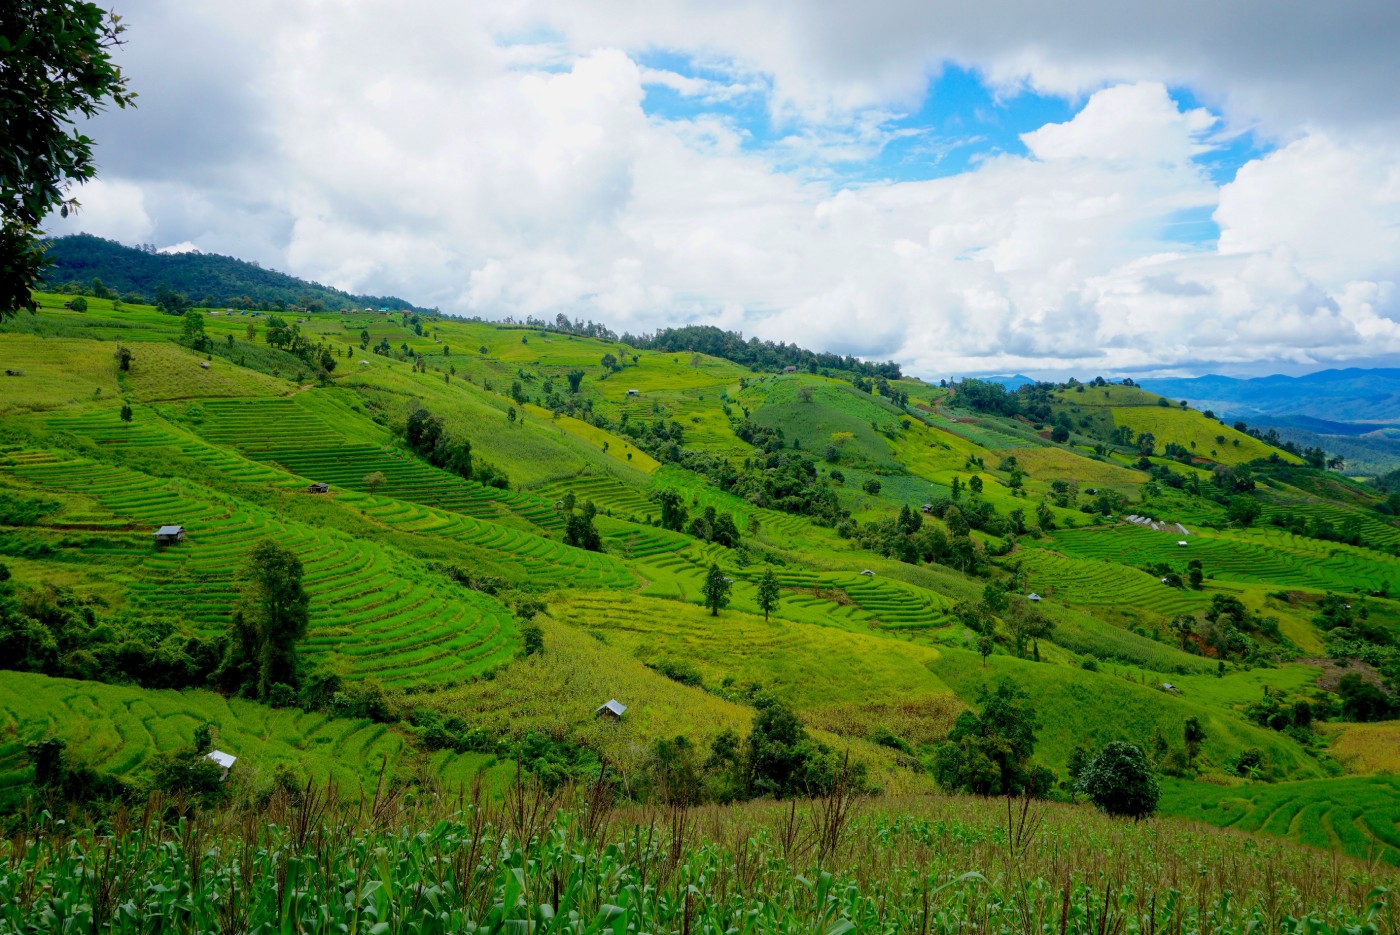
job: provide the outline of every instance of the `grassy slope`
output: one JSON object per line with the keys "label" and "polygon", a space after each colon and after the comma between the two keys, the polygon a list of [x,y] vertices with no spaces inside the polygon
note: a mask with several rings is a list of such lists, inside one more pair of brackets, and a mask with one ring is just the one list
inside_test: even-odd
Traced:
{"label": "grassy slope", "polygon": [[[53,579],[122,602],[174,607],[216,583],[193,607],[206,627],[222,626],[240,551],[255,533],[283,536],[309,560],[318,626],[309,648],[353,675],[384,671],[406,689],[445,680],[436,696],[507,732],[535,728],[587,741],[621,763],[639,763],[654,738],[686,732],[702,742],[723,726],[747,727],[747,707],[664,679],[642,662],[681,658],[699,668],[708,686],[755,681],[789,698],[825,736],[873,758],[890,787],[917,782],[862,739],[881,726],[915,742],[934,741],[993,673],[1010,674],[1033,690],[1046,723],[1041,753],[1058,766],[1078,742],[1179,736],[1181,719],[1194,713],[1208,723],[1207,760],[1217,768],[1245,745],[1264,748],[1280,775],[1313,776],[1318,768],[1289,740],[1246,723],[1238,711],[1265,686],[1295,689],[1312,678],[1305,667],[1197,677],[1215,664],[1151,638],[1172,614],[1199,610],[1217,589],[1264,609],[1270,588],[1322,589],[1390,581],[1395,560],[1372,550],[1326,545],[1270,530],[1194,530],[1190,550],[1133,525],[1068,530],[1021,543],[1017,554],[1057,627],[1039,666],[995,655],[985,671],[947,610],[956,599],[976,599],[983,584],[941,567],[919,568],[861,553],[803,518],[754,508],[675,466],[659,466],[625,438],[508,398],[512,381],[533,401],[575,367],[586,371],[580,395],[608,417],[677,419],[687,430],[686,444],[738,461],[747,455],[721,408],[779,428],[817,458],[838,433],[844,501],[864,520],[947,494],[953,479],[980,475],[996,509],[1033,511],[1056,479],[1139,497],[1145,474],[1046,442],[1025,424],[930,408],[905,413],[840,381],[804,375],[763,376],[709,357],[628,350],[612,343],[479,323],[436,321],[419,337],[387,315],[313,316],[302,327],[329,340],[341,355],[330,386],[298,387],[293,370],[268,357],[257,373],[216,355],[209,371],[170,340],[177,323],[152,311],[95,301],[87,314],[61,312],[50,296],[40,317],[8,326],[0,347],[26,374],[6,386],[0,413],[19,435],[0,456],[0,483],[60,498],[64,508],[36,529],[0,531],[10,557],[37,541],[54,550],[48,558],[6,558],[21,584]],[[692,510],[711,504],[759,527],[748,545],[777,563],[785,599],[770,623],[754,615],[752,582],[762,567],[727,551],[645,526],[654,489],[680,488]],[[491,681],[451,684],[507,660],[515,626],[502,606],[464,593],[422,565],[443,560],[551,592],[545,658],[502,668]],[[398,449],[391,430],[417,404],[436,412],[525,490],[493,491],[435,471]],[[1063,403],[1146,430],[1159,419],[1158,444],[1233,431],[1125,386],[1067,395]],[[563,547],[554,500],[571,490],[612,515],[598,522],[613,554],[600,556]],[[488,621],[492,648],[464,663],[428,659],[431,679],[414,669],[426,633],[464,632],[454,620]],[[1137,566],[1160,559],[1184,565],[1188,553],[1207,563],[1204,594],[1163,588]],[[714,619],[700,609],[699,583],[711,561],[739,580],[732,608]],[[183,553],[156,555],[146,546],[147,524],[172,517],[198,528]],[[423,354],[428,373],[358,349],[360,330]],[[245,345],[248,316],[212,316],[207,330],[246,357],[262,345]],[[1138,512],[1211,519],[1211,511],[1168,490]],[[1277,503],[1339,510],[1329,491],[1270,490]],[[1280,606],[1281,625],[1304,648],[1319,647],[1305,612]],[[591,710],[612,695],[634,706],[623,726],[595,722]],[[998,465],[1012,453],[1027,473],[1025,496],[1014,498]],[[136,370],[122,378],[109,354],[115,337],[134,348]],[[904,380],[913,400],[940,406],[943,390]],[[1086,653],[1132,669],[1091,673],[1078,667]],[[306,497],[300,488],[315,478],[334,484],[329,498]],[[123,397],[135,403],[136,421],[124,427],[115,415]],[[613,352],[627,367],[605,378],[598,360]],[[363,477],[376,469],[391,482],[370,496]],[[1180,698],[1145,687],[1168,678],[1183,686]],[[1058,523],[1085,523],[1083,513],[1055,508]],[[857,490],[869,476],[883,482],[876,497]],[[508,426],[510,405],[526,418]]]}

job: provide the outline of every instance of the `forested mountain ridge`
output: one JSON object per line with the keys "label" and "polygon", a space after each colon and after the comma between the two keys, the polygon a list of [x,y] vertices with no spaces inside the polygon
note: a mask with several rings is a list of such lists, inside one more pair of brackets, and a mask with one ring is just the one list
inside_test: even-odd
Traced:
{"label": "forested mountain ridge", "polygon": [[354,295],[228,256],[195,252],[165,254],[79,233],[46,241],[46,258],[52,263],[44,275],[51,289],[91,292],[94,279],[107,294],[98,298],[116,297],[131,302],[153,302],[161,288],[186,296],[191,302],[212,307],[279,308],[315,306],[327,310],[374,308],[425,310],[398,297]]}

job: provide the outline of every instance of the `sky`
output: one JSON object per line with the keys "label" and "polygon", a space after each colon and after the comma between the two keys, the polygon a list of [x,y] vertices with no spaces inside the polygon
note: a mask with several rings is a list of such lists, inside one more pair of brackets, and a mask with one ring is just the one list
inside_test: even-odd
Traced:
{"label": "sky", "polygon": [[1388,0],[1284,4],[1255,0],[1136,4],[1113,0],[950,2],[943,0],[768,0],[371,3],[364,0],[111,0],[129,28],[118,58],[138,96],[137,108],[100,115],[84,130],[96,140],[99,177],[75,192],[83,210],[48,229],[235,256],[354,292],[395,295],[454,314],[492,318],[568,315],[638,334],[673,325],[706,324],[828,351],[898,361],[919,377],[1022,371],[1036,376],[1292,372],[1400,362],[1400,5]]}

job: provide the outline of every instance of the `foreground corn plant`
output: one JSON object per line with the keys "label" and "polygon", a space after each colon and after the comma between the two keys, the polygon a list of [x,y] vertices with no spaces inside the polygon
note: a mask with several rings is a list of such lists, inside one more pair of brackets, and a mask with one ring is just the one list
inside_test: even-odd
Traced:
{"label": "foreground corn plant", "polygon": [[810,803],[615,811],[597,794],[554,796],[518,785],[500,802],[418,800],[388,796],[351,806],[327,789],[249,809],[162,819],[181,810],[154,801],[144,815],[115,814],[105,834],[40,815],[36,828],[0,844],[0,932],[627,933],[1061,932],[1066,933],[1246,932],[1395,934],[1390,900],[1396,872],[1292,847],[1165,823],[1125,824],[1073,809],[959,799],[862,802],[840,794]]}

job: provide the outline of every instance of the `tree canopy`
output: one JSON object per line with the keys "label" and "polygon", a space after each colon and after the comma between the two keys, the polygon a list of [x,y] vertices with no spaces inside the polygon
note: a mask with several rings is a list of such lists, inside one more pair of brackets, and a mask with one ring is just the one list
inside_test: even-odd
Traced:
{"label": "tree canopy", "polygon": [[0,321],[23,308],[35,310],[31,292],[47,263],[38,236],[39,225],[56,208],[63,217],[79,206],[68,186],[94,177],[93,140],[77,130],[77,120],[93,117],[112,103],[123,109],[135,100],[123,73],[111,58],[124,30],[119,17],[92,3],[75,0],[25,0],[0,5],[0,35],[4,48],[0,66]]}

